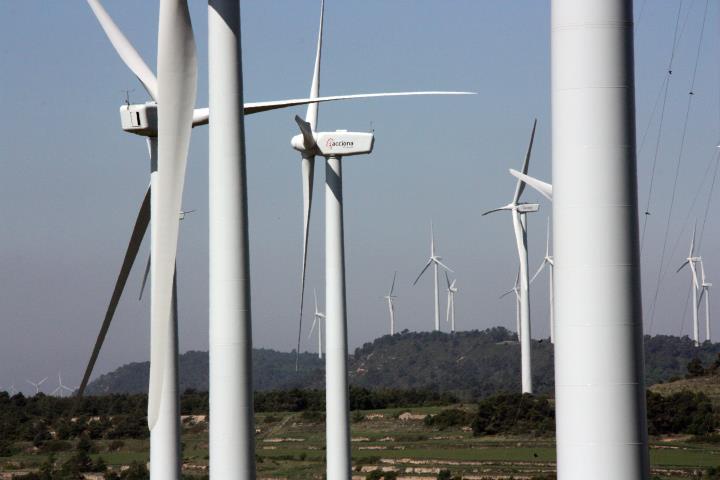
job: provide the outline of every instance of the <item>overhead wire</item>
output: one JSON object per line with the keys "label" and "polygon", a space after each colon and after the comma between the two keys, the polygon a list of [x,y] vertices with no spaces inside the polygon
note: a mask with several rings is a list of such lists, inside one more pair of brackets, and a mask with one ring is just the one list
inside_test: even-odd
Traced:
{"label": "overhead wire", "polygon": [[[642,253],[644,245],[645,234],[647,228],[648,218],[651,214],[650,207],[653,192],[656,169],[663,129],[668,92],[673,69],[673,63],[678,43],[678,36],[680,25],[680,21],[684,0],[679,4],[675,25],[672,46],[665,75],[664,76],[658,99],[662,96],[662,105],[660,112],[658,131],[653,159],[651,168],[648,192],[640,242],[640,252]],[[641,149],[642,149],[654,115],[654,112],[650,119],[641,143]]]}
{"label": "overhead wire", "polygon": [[689,119],[695,94],[694,91],[702,44],[703,42],[709,4],[709,0],[706,0],[693,70],[691,78],[690,86],[681,137],[680,146],[676,161],[676,165],[670,202],[666,222],[658,272],[655,291],[650,311],[649,333],[652,333],[653,329],[655,310],[662,282],[666,274],[665,265],[670,226],[676,198],[678,183],[686,141]]}

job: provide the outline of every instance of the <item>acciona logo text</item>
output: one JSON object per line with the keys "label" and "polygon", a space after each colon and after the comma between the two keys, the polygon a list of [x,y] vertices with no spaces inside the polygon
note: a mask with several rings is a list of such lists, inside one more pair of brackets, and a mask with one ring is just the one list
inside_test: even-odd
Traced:
{"label": "acciona logo text", "polygon": [[353,141],[341,140],[336,140],[332,138],[329,138],[326,142],[326,147],[330,148],[335,147],[339,147],[350,148],[354,146],[354,142]]}

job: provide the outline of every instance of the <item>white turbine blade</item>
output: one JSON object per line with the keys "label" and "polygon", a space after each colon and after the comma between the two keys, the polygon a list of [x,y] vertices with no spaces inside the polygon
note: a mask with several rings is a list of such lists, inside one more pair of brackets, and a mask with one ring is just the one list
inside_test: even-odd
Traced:
{"label": "white turbine blade", "polygon": [[172,320],[173,286],[179,226],[179,213],[182,205],[182,196],[197,85],[197,69],[196,50],[190,17],[186,0],[161,0],[158,41],[158,156],[157,191],[153,191],[153,213],[157,214],[152,231],[154,250],[152,254],[151,350],[150,383],[148,401],[148,424],[151,430],[157,422],[165,372],[166,347],[169,340],[169,324]]}
{"label": "white turbine blade", "polygon": [[689,260],[686,260],[676,271],[676,273],[680,272],[685,266],[689,264]]}
{"label": "white turbine blade", "polygon": [[499,299],[501,299],[510,294],[516,291],[514,287],[513,289],[509,290],[501,295],[500,294]]}
{"label": "white turbine blade", "polygon": [[691,262],[688,262],[692,273],[692,279],[696,289],[697,288],[700,287],[699,286],[697,278],[697,273],[693,261],[689,261]]}
{"label": "white turbine blade", "polygon": [[[347,100],[386,97],[409,96],[423,95],[428,96],[433,95],[475,95],[475,92],[430,91],[420,91],[416,92],[399,92],[346,95],[280,100],[260,102],[244,103],[244,114],[247,115],[278,109],[286,108],[303,105],[316,104],[325,102]],[[194,110],[192,124],[194,127],[208,124],[209,120],[209,108],[200,108]]]}
{"label": "white turbine blade", "polygon": [[390,291],[389,292],[389,297],[391,297],[393,296],[396,280],[397,272],[398,271],[394,272],[393,280]]}
{"label": "white turbine blade", "polygon": [[[524,161],[522,169],[522,173],[527,175],[529,166],[529,162],[531,155],[534,139],[537,123],[537,119],[534,119],[530,140]],[[523,181],[518,180],[514,197],[513,198],[513,205],[518,203],[523,192],[525,187],[525,185]]]}
{"label": "white turbine blade", "polygon": [[508,210],[512,210],[513,206],[510,204],[484,212],[481,216],[485,216],[492,213],[502,211]]}
{"label": "white turbine blade", "polygon": [[431,219],[431,226],[430,224],[431,230],[431,257],[432,259],[435,255],[435,251],[434,234],[433,223]]}
{"label": "white turbine blade", "polygon": [[78,396],[82,396],[86,387],[107,333],[123,291],[149,223],[150,217],[151,190],[148,188],[137,216],[119,274],[116,280],[114,289],[99,333],[94,346],[80,386],[78,392]]}
{"label": "white turbine blade", "polygon": [[700,262],[701,272],[701,280],[703,285],[707,284],[706,283],[706,278],[704,269],[704,265],[702,259],[700,259],[699,264]]}
{"label": "white turbine blade", "polygon": [[451,289],[451,283],[449,279],[449,277],[447,271],[445,271],[444,274],[445,274],[448,291],[449,290]]}
{"label": "white turbine blade", "polygon": [[536,278],[541,272],[547,263],[545,259],[544,258],[538,269],[532,277],[529,282],[531,285]]}
{"label": "white turbine blade", "polygon": [[295,120],[298,125],[303,137],[304,142],[303,147],[304,145],[305,150],[310,150],[317,145],[313,133],[312,125],[310,123],[303,120],[298,116],[296,114]]}
{"label": "white turbine blade", "polygon": [[477,93],[473,92],[434,91],[417,91],[415,92],[400,92],[378,93],[329,96],[310,98],[292,99],[272,101],[245,103],[243,112],[247,115],[276,109],[315,103],[319,103],[344,100],[387,97],[428,95],[473,95]]}
{"label": "white turbine blade", "polygon": [[37,387],[38,386],[44,383],[48,378],[49,377],[46,377],[44,378],[37,383]]}
{"label": "white turbine blade", "polygon": [[316,315],[320,313],[318,307],[318,303],[316,289],[313,289],[315,306],[315,313]]}
{"label": "white turbine blade", "polygon": [[431,258],[421,271],[413,283],[414,286],[419,280],[424,273],[433,262],[433,261]]}
{"label": "white turbine blade", "polygon": [[517,178],[519,181],[529,185],[536,190],[546,198],[552,202],[552,191],[553,189],[551,184],[547,183],[528,175],[524,174],[513,169],[509,169],[510,174]]}
{"label": "white turbine blade", "polygon": [[127,66],[139,80],[153,100],[157,100],[157,94],[158,90],[156,77],[133,46],[117,26],[102,5],[99,0],[87,0],[89,5],[111,43],[120,57]]}
{"label": "white turbine blade", "polygon": [[[321,0],[320,24],[319,28],[316,53],[313,75],[309,98],[319,98],[320,76],[321,53],[322,49],[323,23],[324,11],[324,0]],[[318,103],[309,103],[305,119],[310,124],[312,132],[317,129],[318,113]]]}
{"label": "white turbine blade", "polygon": [[149,255],[146,263],[146,267],[144,273],[138,300],[142,300],[143,293],[145,288],[150,271],[151,265],[151,256]]}
{"label": "white turbine blade", "polygon": [[547,218],[546,237],[546,258],[549,259],[550,257],[549,252],[550,232],[550,217]]}
{"label": "white turbine blade", "polygon": [[[302,192],[303,190],[303,244],[301,281],[300,304],[298,336],[296,354],[296,372],[299,368],[299,360],[302,325],[302,316],[304,305],[304,293],[307,264],[307,258],[312,201],[315,156],[303,156],[301,160]],[[296,120],[300,117],[296,116]]]}
{"label": "white turbine blade", "polygon": [[318,317],[318,315],[315,315],[314,318],[311,328],[308,335],[308,338],[310,338],[314,330]]}
{"label": "white turbine blade", "polygon": [[450,309],[452,298],[452,293],[449,289],[447,295],[447,297],[446,306],[447,304],[446,311],[446,323],[449,323],[450,319]]}
{"label": "white turbine blade", "polygon": [[705,293],[706,289],[707,288],[703,287],[698,298],[697,303],[695,307],[697,309],[699,309],[701,304],[702,299]]}
{"label": "white turbine blade", "polygon": [[434,258],[433,261],[446,270],[452,273],[454,273],[454,271],[447,266],[441,262],[436,258]]}
{"label": "white turbine blade", "polygon": [[694,247],[696,232],[696,224],[693,229],[693,232],[691,240],[689,257],[693,257],[694,255]]}

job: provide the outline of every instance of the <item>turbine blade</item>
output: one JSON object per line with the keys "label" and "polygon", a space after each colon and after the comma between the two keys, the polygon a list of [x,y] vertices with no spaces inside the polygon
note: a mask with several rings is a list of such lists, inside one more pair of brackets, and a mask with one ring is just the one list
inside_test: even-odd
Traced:
{"label": "turbine blade", "polygon": [[[320,77],[321,54],[322,48],[323,25],[324,9],[324,0],[321,0],[320,23],[318,35],[316,54],[312,80],[309,98],[313,99],[319,97]],[[317,129],[318,113],[318,103],[309,103],[305,119],[311,125],[311,130],[315,131]]]}
{"label": "turbine blade", "polygon": [[691,239],[690,252],[689,257],[690,257],[694,256],[694,247],[696,232],[696,225],[694,225],[693,230],[692,238]]}
{"label": "turbine blade", "polygon": [[393,280],[389,294],[390,298],[393,295],[396,282],[397,271],[394,272]]}
{"label": "turbine blade", "polygon": [[706,290],[706,289],[704,286],[701,290],[697,303],[695,307],[696,309],[700,308],[701,302]]}
{"label": "turbine blade", "polygon": [[492,213],[501,211],[510,210],[513,208],[509,205],[505,205],[507,206],[504,206],[487,211],[481,214],[483,215],[480,216],[485,216]]}
{"label": "turbine blade", "polygon": [[148,425],[152,430],[157,422],[162,393],[167,343],[172,340],[169,336],[169,326],[172,319],[173,289],[181,204],[197,86],[197,68],[196,49],[188,7],[186,0],[160,0],[160,11],[158,41],[158,154],[157,189],[153,193],[153,238],[151,290],[151,351],[150,382],[148,398]]}
{"label": "turbine blade", "polygon": [[454,273],[454,271],[440,261],[436,259],[433,261],[446,270],[452,273]]}
{"label": "turbine blade", "polygon": [[244,104],[244,114],[247,115],[271,110],[315,103],[356,99],[405,96],[467,95],[475,95],[475,92],[432,91],[417,91],[413,92],[400,92],[378,93],[329,96],[310,98],[293,99],[248,103]]}
{"label": "turbine blade", "polygon": [[[537,119],[535,119],[533,123],[530,139],[528,147],[524,161],[522,169],[523,174],[527,175],[529,166],[529,162],[531,155],[534,139],[537,123]],[[524,190],[525,186],[524,182],[518,180],[514,197],[513,198],[513,204],[517,204]]]}
{"label": "turbine blade", "polygon": [[421,277],[431,264],[432,264],[433,260],[431,258],[425,266],[421,271],[413,283],[414,286],[417,282],[418,282]]}
{"label": "turbine blade", "polygon": [[303,137],[304,141],[304,145],[305,150],[309,150],[316,146],[316,142],[313,134],[312,125],[309,123],[303,120],[296,114],[295,120],[298,125]]}
{"label": "turbine blade", "polygon": [[451,281],[450,283],[449,277],[447,271],[444,272],[445,276],[448,290],[450,290],[451,286]]}
{"label": "turbine blade", "polygon": [[501,299],[510,294],[516,291],[514,290],[516,289],[511,289],[499,296],[498,298]]}
{"label": "turbine blade", "polygon": [[694,262],[690,261],[689,264],[692,274],[692,279],[696,289],[697,288],[700,287],[699,286],[697,278],[697,273],[694,264]]}
{"label": "turbine blade", "polygon": [[149,254],[145,269],[142,282],[138,300],[142,300],[142,298],[148,277],[150,272],[151,264],[151,257]]}
{"label": "turbine blade", "polygon": [[689,264],[689,260],[686,260],[676,271],[676,273],[680,272],[685,266]]}
{"label": "turbine blade", "polygon": [[317,320],[318,316],[316,315],[315,314],[314,319],[311,328],[308,335],[308,338],[310,338],[314,330]]}
{"label": "turbine blade", "polygon": [[[244,103],[244,115],[248,115],[272,110],[286,108],[303,105],[317,104],[325,102],[371,98],[424,95],[422,96],[449,95],[475,95],[476,92],[427,91],[426,91],[420,91],[416,92],[399,92],[346,95],[280,100],[260,102]],[[194,110],[192,123],[193,127],[209,124],[209,108],[200,108]]]}
{"label": "turbine blade", "polygon": [[550,258],[549,252],[550,232],[550,217],[547,218],[546,238],[546,258]]}
{"label": "turbine blade", "polygon": [[[299,361],[302,325],[302,316],[304,305],[304,293],[307,264],[307,256],[312,202],[315,156],[303,156],[301,160],[302,189],[303,191],[303,250],[301,279],[300,305],[298,335],[296,354],[296,371],[299,371]],[[300,119],[296,115],[296,120]]]}
{"label": "turbine blade", "polygon": [[545,266],[546,265],[546,261],[544,258],[538,269],[532,277],[529,282],[531,285],[536,278],[541,272]]}
{"label": "turbine blade", "polygon": [[87,0],[89,5],[109,40],[120,57],[126,65],[139,80],[153,100],[157,101],[157,94],[158,90],[156,77],[133,46],[114,22],[102,5],[99,0]]}
{"label": "turbine blade", "polygon": [[84,373],[82,381],[78,390],[78,397],[83,395],[91,375],[99,353],[125,286],[127,280],[148,226],[150,218],[150,212],[151,190],[148,188],[142,203],[134,225],[130,239],[122,264],[102,325],[91,354],[90,359]]}
{"label": "turbine blade", "polygon": [[549,200],[552,201],[552,194],[553,188],[551,184],[547,183],[528,175],[524,174],[513,169],[509,169],[510,174],[515,177],[521,182],[529,185],[536,190],[542,195]]}

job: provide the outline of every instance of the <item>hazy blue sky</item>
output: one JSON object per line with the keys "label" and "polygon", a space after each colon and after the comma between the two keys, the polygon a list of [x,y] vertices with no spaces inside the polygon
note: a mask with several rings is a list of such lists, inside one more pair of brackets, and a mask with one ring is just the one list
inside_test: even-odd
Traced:
{"label": "hazy blue sky", "polygon": [[[438,250],[457,275],[457,329],[481,329],[497,325],[515,329],[514,300],[497,298],[514,283],[517,260],[509,215],[479,216],[483,211],[509,202],[515,184],[506,169],[520,167],[533,117],[540,119],[530,174],[550,179],[549,2],[533,0],[499,1],[327,1],[321,94],[433,89],[473,90],[475,97],[386,99],[321,105],[320,129],[376,129],[374,154],[346,159],[344,171],[349,338],[351,349],[388,331],[388,312],[382,298],[398,270],[397,329],[430,330],[433,320],[431,277],[410,285],[429,255],[429,223],[435,221]],[[0,390],[12,383],[29,391],[24,379],[50,376],[46,390],[54,389],[58,369],[68,384],[77,385],[102,319],[140,201],[148,182],[149,163],[144,139],[121,132],[118,111],[129,88],[132,102],[147,101],[147,95],[117,56],[84,1],[0,0],[0,244]],[[296,338],[301,246],[301,204],[299,155],[288,144],[297,129],[292,117],[306,110],[300,107],[247,117],[254,345],[290,351]],[[319,11],[318,0],[243,1],[245,101],[304,97],[309,91]],[[693,222],[703,218],[720,131],[719,4],[710,2],[666,256],[672,273],[685,257]],[[684,0],[659,149],[653,199],[643,255],[645,306],[652,302],[705,0]],[[183,207],[197,210],[182,223],[179,264],[181,350],[207,349],[207,128],[194,130]],[[638,0],[635,15],[642,13],[636,35],[638,136],[649,132],[639,158],[640,202],[644,209],[658,130],[658,115],[650,117],[666,74],[679,1]],[[136,301],[146,244],[97,365],[98,374],[149,357],[148,300]],[[155,66],[158,1],[105,0],[106,8],[150,65]],[[689,310],[684,311],[689,275],[669,273],[662,285],[651,330],[646,310],[646,333],[690,333]],[[311,321],[313,286],[323,299],[323,209],[324,165],[318,162],[305,321]],[[200,60],[199,106],[207,106],[207,2],[192,0],[190,4]],[[541,201],[540,212],[530,216],[531,270],[542,258],[549,205],[529,189],[524,199]],[[532,288],[533,337],[548,336],[546,276],[541,277]],[[701,248],[711,282],[719,267],[717,214],[711,212]],[[304,348],[316,348],[304,335]]]}

